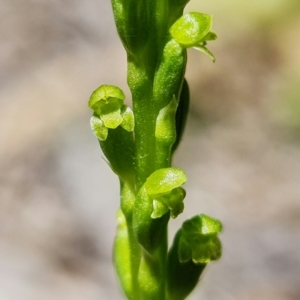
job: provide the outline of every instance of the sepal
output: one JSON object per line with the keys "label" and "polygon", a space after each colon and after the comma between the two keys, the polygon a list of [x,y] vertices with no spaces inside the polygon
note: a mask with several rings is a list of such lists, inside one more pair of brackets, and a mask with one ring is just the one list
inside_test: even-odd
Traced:
{"label": "sepal", "polygon": [[183,212],[184,208],[183,200],[184,200],[186,193],[184,189],[180,187],[178,187],[165,194],[161,196],[155,197],[157,198],[153,200],[153,211],[151,215],[152,218],[159,218],[169,210],[170,210],[171,216],[172,218],[176,218],[179,214]]}
{"label": "sepal", "polygon": [[186,174],[181,169],[173,167],[169,167],[171,168],[165,168],[159,169],[152,173],[147,179],[144,185],[148,195],[153,197],[161,195],[168,193],[175,188],[176,188],[182,185],[186,182],[187,178]]}
{"label": "sepal", "polygon": [[108,133],[108,129],[104,124],[102,120],[95,114],[91,117],[90,122],[91,128],[94,135],[101,141],[105,141],[107,138]]}
{"label": "sepal", "polygon": [[151,216],[152,219],[159,218],[170,210],[172,218],[176,218],[179,214],[183,212],[184,206],[183,201],[186,194],[185,190],[181,187],[187,180],[186,174],[179,168],[172,168],[170,167],[157,170],[148,177],[144,187],[148,195],[153,201],[153,210]]}
{"label": "sepal", "polygon": [[129,132],[133,131],[134,129],[134,116],[132,110],[131,111],[130,107],[123,105],[122,109],[121,110],[122,121],[121,126],[126,130]]}
{"label": "sepal", "polygon": [[157,200],[154,199],[153,202],[153,210],[151,216],[152,219],[160,218],[162,216],[166,213],[168,212],[169,208],[164,202]]}
{"label": "sepal", "polygon": [[[122,104],[125,99],[125,96],[122,90],[119,88],[115,86],[111,85],[102,85],[94,91],[91,96],[87,105],[99,115],[101,112],[101,105],[103,104],[111,98],[113,98],[117,99],[121,101]],[[103,103],[100,102],[103,101]]]}
{"label": "sepal", "polygon": [[192,47],[196,45],[210,32],[212,25],[212,16],[202,13],[192,12],[184,15],[175,22],[170,29],[170,33],[173,38],[181,45],[186,48]]}

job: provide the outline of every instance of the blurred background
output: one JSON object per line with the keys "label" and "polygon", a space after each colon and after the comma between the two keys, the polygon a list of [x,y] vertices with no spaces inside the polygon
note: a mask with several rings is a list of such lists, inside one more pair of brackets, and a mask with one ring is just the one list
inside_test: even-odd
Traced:
{"label": "blurred background", "polygon": [[[116,34],[109,0],[1,0],[0,5],[0,300],[71,300],[123,299],[112,265],[112,247],[116,224],[115,215],[118,208],[118,181],[105,162],[98,145],[89,128],[90,112],[87,107],[87,101],[92,91],[103,83],[118,85],[129,95],[126,85],[126,56]],[[174,165],[184,168],[188,174],[186,208],[184,214],[171,223],[170,237],[185,219],[197,213],[206,213],[222,220],[225,228],[221,236],[225,252],[220,262],[211,264],[204,275],[200,285],[189,299],[218,300],[300,300],[300,44],[300,0],[260,0],[244,1],[192,0],[186,11],[201,11],[214,15],[214,29],[220,38],[208,46],[218,58],[215,65],[203,54],[190,49],[187,74],[192,96],[191,110],[184,139],[175,157]]]}

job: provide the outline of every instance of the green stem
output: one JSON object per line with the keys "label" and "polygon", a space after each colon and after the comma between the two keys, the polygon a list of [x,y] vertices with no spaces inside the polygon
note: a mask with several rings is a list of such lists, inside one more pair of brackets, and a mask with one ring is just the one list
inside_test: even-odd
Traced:
{"label": "green stem", "polygon": [[153,162],[155,158],[155,153],[153,150],[153,146],[155,143],[155,119],[153,116],[153,103],[152,80],[149,73],[142,66],[137,64],[131,57],[128,57],[128,84],[131,90],[132,95],[133,109],[135,117],[135,130],[134,132],[135,136],[136,170],[137,191],[138,191],[147,178],[154,170],[154,166]]}

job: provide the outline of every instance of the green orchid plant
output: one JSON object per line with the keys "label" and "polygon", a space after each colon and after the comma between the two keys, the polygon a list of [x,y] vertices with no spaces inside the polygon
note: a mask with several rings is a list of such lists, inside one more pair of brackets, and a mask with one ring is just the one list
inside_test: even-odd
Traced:
{"label": "green orchid plant", "polygon": [[176,235],[172,246],[168,248],[168,225],[170,218],[175,218],[183,212],[186,193],[183,187],[187,177],[183,170],[171,166],[173,155],[179,144],[185,127],[189,106],[189,90],[187,82],[184,77],[187,59],[187,48],[194,48],[206,54],[215,62],[215,56],[206,48],[207,43],[218,38],[212,30],[212,17],[206,14],[193,12],[183,15],[183,9],[190,0],[111,0],[117,31],[127,53],[128,71],[127,81],[132,95],[133,110],[124,104],[125,96],[121,89],[112,85],[102,85],[93,92],[89,101],[89,106],[93,111],[91,122],[91,128],[98,140],[112,170],[120,178],[120,209],[117,216],[118,226],[114,247],[114,259],[116,270],[124,293],[129,300],[181,300],[186,298],[196,286],[203,271],[209,262],[221,258],[221,244],[217,234],[222,230],[221,222],[203,214],[197,215],[183,223]]}

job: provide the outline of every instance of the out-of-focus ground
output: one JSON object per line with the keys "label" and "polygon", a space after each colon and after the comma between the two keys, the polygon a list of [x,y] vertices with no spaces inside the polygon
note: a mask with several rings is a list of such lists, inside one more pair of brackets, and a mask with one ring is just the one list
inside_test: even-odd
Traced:
{"label": "out-of-focus ground", "polygon": [[[92,91],[102,83],[119,85],[128,93],[126,85],[126,56],[115,32],[109,0],[5,0],[0,2],[0,300],[71,300],[122,299],[112,264],[112,247],[116,224],[115,215],[118,205],[118,182],[102,158],[98,145],[89,128],[90,112],[87,108],[87,101]],[[300,57],[300,0],[204,1],[192,0],[187,10],[200,10],[214,15],[214,28],[220,39],[209,46],[218,59],[216,65],[199,52],[190,51],[187,74],[192,94],[192,107],[185,136],[173,164],[184,168],[189,175],[185,213],[172,223],[171,236],[184,220],[196,213],[206,213],[222,220],[224,225],[223,240],[224,253],[220,262],[212,264],[206,271],[200,285],[189,299],[224,300],[300,300]]]}

